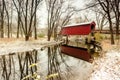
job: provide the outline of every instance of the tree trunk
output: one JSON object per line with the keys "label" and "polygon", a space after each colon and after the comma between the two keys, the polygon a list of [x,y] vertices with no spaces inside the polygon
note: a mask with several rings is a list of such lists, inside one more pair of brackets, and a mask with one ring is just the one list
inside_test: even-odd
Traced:
{"label": "tree trunk", "polygon": [[48,34],[48,41],[50,41],[50,36]]}
{"label": "tree trunk", "polygon": [[120,21],[119,23],[120,19],[118,17],[116,20],[116,36],[119,40],[119,25]]}
{"label": "tree trunk", "polygon": [[19,34],[20,28],[20,16],[19,18],[20,13],[18,11],[18,18],[17,29],[17,38],[19,38]]}
{"label": "tree trunk", "polygon": [[55,27],[54,32],[54,40],[58,39],[57,38],[57,27]]}
{"label": "tree trunk", "polygon": [[4,13],[1,13],[1,38],[4,38]]}
{"label": "tree trunk", "polygon": [[109,13],[108,12],[108,17],[110,29],[111,40],[111,44],[115,44],[114,39],[113,30],[111,18]]}
{"label": "tree trunk", "polygon": [[12,37],[12,25],[13,13],[13,5],[11,1],[11,8],[10,21],[10,37]]}
{"label": "tree trunk", "polygon": [[4,38],[4,11],[5,9],[4,0],[2,0],[2,5],[1,18],[1,38]]}
{"label": "tree trunk", "polygon": [[36,22],[36,14],[35,12],[34,21],[34,38],[37,39],[37,33]]}
{"label": "tree trunk", "polygon": [[10,27],[9,14],[5,3],[5,8],[7,19],[8,32],[8,36],[7,34],[8,38],[10,38]]}
{"label": "tree trunk", "polygon": [[28,33],[29,35],[28,30],[28,0],[26,0],[26,5],[25,3],[26,9],[25,10],[25,14],[24,19],[25,17],[25,24],[24,22],[25,26],[25,40],[28,41],[29,40],[29,36]]}
{"label": "tree trunk", "polygon": [[51,34],[49,30],[48,31],[48,40],[49,42],[51,38]]}
{"label": "tree trunk", "polygon": [[25,35],[25,41],[28,41],[29,39],[29,35]]}
{"label": "tree trunk", "polygon": [[34,37],[36,41],[37,37],[37,30],[36,25],[37,21],[36,23],[37,19],[36,17],[37,9],[37,1],[35,1],[35,9],[34,22]]}

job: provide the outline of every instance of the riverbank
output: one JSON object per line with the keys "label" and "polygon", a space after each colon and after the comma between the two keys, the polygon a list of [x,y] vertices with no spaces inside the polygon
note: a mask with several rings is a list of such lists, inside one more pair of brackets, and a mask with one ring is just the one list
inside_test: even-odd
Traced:
{"label": "riverbank", "polygon": [[107,40],[102,42],[103,50],[103,55],[99,58],[94,60],[93,65],[93,70],[90,76],[89,80],[119,80],[120,78],[120,72],[119,74],[120,70],[120,47],[119,49],[120,45],[119,44],[113,45],[110,44],[110,41]]}
{"label": "riverbank", "polygon": [[48,41],[44,39],[40,39],[36,40],[30,39],[29,41],[25,41],[22,39],[1,39],[0,42],[0,55],[11,54],[9,53],[13,54],[11,53],[23,52],[35,50],[39,50],[44,48],[50,46],[62,43],[60,42],[52,41]]}
{"label": "riverbank", "polygon": [[[120,78],[120,72],[119,74],[120,70],[120,47],[119,49],[120,45],[119,44],[113,45],[111,45],[109,40],[106,40],[102,41],[102,47],[103,49],[102,56],[97,59],[96,58],[92,64],[93,66],[93,70],[90,75],[88,79],[86,80],[119,80]],[[41,39],[35,40],[31,39],[28,41],[24,41],[24,39],[0,39],[0,55],[10,54],[19,52],[23,52],[35,50],[39,50],[44,48],[45,47],[51,46],[54,45],[61,43],[61,42],[52,41],[48,41],[45,39]]]}

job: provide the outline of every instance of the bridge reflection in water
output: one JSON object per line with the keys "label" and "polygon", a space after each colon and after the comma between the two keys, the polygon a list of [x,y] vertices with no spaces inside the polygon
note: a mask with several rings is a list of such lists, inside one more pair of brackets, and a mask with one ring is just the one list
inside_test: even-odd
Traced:
{"label": "bridge reflection in water", "polygon": [[[91,72],[92,70],[92,66],[91,64],[87,62],[85,62],[90,60],[89,59],[90,56],[79,58],[84,59],[82,60],[65,55],[60,53],[63,48],[62,46],[56,45],[57,46],[53,46],[49,47],[42,51],[38,50],[37,52],[36,50],[30,51],[19,53],[14,53],[7,55],[0,56],[0,80],[31,80],[35,80],[35,72],[38,75],[40,75],[40,80],[46,80],[46,75],[48,78],[47,80],[87,80],[87,78]],[[58,75],[53,77],[49,76],[49,75],[53,74],[58,74]],[[82,51],[81,50],[81,54],[83,52],[86,54],[87,54],[86,51]],[[83,61],[83,60],[87,60],[85,61]],[[64,48],[65,50],[65,47]],[[84,76],[85,75],[87,76]]]}
{"label": "bridge reflection in water", "polygon": [[89,62],[91,61],[91,57],[90,52],[89,54],[86,48],[74,47],[75,46],[62,45],[61,48],[61,52],[68,55],[81,59]]}

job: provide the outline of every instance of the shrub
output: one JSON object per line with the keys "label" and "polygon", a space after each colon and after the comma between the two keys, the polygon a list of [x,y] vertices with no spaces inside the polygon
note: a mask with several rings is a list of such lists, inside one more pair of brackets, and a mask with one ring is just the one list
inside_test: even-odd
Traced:
{"label": "shrub", "polygon": [[45,34],[41,33],[39,35],[38,33],[38,37],[42,38],[45,37]]}

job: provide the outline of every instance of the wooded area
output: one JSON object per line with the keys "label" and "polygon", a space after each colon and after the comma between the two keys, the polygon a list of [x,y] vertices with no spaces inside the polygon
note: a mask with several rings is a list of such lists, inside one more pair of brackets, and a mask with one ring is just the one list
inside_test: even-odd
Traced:
{"label": "wooded area", "polygon": [[[50,41],[52,36],[55,41],[57,38],[57,36],[62,27],[68,24],[71,24],[73,19],[75,19],[74,22],[77,23],[85,22],[90,21],[94,19],[97,24],[98,29],[102,30],[105,27],[109,27],[109,29],[111,33],[111,44],[112,44],[116,43],[114,41],[113,28],[117,29],[116,30],[116,37],[120,36],[119,35],[120,16],[120,0],[93,0],[86,4],[86,6],[81,9],[76,8],[76,6],[71,5],[74,4],[75,0],[10,0],[0,0],[0,37],[3,38],[5,37],[12,38],[14,33],[16,32],[16,38],[18,38],[22,36],[24,36],[25,40],[28,41],[30,37],[34,37],[34,39],[37,39],[38,34],[37,33],[37,27],[41,24],[38,24],[38,18],[39,18],[37,14],[43,4],[45,4],[47,13],[47,35],[48,39],[46,40]],[[93,12],[95,19],[90,18],[88,17],[92,15],[90,14],[86,15],[82,14],[82,15],[77,15],[82,12],[87,13],[88,10]],[[74,16],[77,16],[77,18]],[[82,4],[81,2],[80,4]]]}

